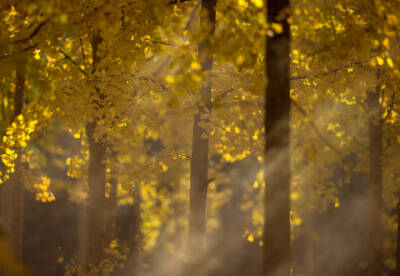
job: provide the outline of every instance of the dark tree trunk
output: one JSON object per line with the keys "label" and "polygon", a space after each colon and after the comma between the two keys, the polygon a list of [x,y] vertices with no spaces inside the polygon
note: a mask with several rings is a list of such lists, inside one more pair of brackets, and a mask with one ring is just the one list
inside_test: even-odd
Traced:
{"label": "dark tree trunk", "polygon": [[142,222],[141,217],[141,190],[140,185],[135,185],[135,186],[132,192],[133,201],[133,205],[129,209],[129,227],[127,232],[126,241],[128,242],[127,246],[129,247],[129,254],[125,268],[121,270],[120,276],[133,275],[137,276],[141,275],[142,269],[141,265],[142,261],[141,257],[143,242],[143,238],[141,230],[141,226]]}
{"label": "dark tree trunk", "polygon": [[89,188],[88,199],[87,222],[87,260],[88,264],[98,264],[102,259],[104,247],[104,226],[105,220],[104,211],[106,202],[105,197],[106,172],[105,159],[105,146],[101,141],[97,141],[93,138],[97,121],[87,124],[87,133],[89,145],[89,158],[88,181]]}
{"label": "dark tree trunk", "polygon": [[[105,159],[106,155],[106,145],[99,139],[94,138],[98,120],[97,118],[92,122],[87,124],[87,134],[89,146],[89,157],[88,180],[89,191],[88,196],[87,223],[87,234],[86,238],[87,248],[87,256],[86,260],[88,264],[96,265],[102,260],[105,240],[104,233],[105,217],[104,213],[106,200],[105,199],[106,169]],[[96,68],[99,58],[97,54],[98,44],[103,40],[98,34],[94,34],[91,38],[93,66],[93,73],[96,72]],[[96,91],[99,95],[100,99],[104,98],[98,88],[96,86]],[[96,102],[98,108],[102,107],[102,103]]]}
{"label": "dark tree trunk", "polygon": [[[205,239],[206,211],[206,204],[208,180],[208,159],[209,141],[207,131],[198,124],[204,122],[208,122],[208,117],[211,111],[211,81],[205,81],[202,86],[200,93],[201,100],[198,105],[199,111],[194,117],[193,130],[192,155],[191,162],[190,191],[189,235],[189,262],[188,273],[193,276],[204,275],[205,268],[204,261]],[[208,32],[208,36],[204,40],[199,43],[199,57],[204,71],[210,71],[212,68],[213,60],[209,48],[209,37],[214,34],[216,13],[216,0],[202,0],[201,13],[201,29]]]}
{"label": "dark tree trunk", "polygon": [[[266,47],[266,68],[268,81],[268,85],[266,90],[265,109],[265,126],[266,136],[265,159],[265,179],[266,183],[265,196],[264,256],[263,259],[263,276],[286,276],[290,275],[291,258],[290,239],[290,219],[289,215],[290,211],[289,189],[290,183],[290,157],[289,150],[290,144],[289,137],[290,131],[289,127],[290,97],[290,92],[289,67],[290,63],[289,56],[290,28],[287,22],[287,16],[277,23],[282,24],[283,32],[272,37],[267,36]],[[277,22],[277,15],[282,15],[282,12],[286,12],[289,7],[289,0],[267,0],[267,18],[268,22]]]}
{"label": "dark tree trunk", "polygon": [[[24,188],[21,170],[22,168],[21,160],[20,156],[22,153],[21,149],[15,149],[18,156],[15,162],[15,172],[10,175],[10,179],[4,183],[2,188],[1,207],[2,217],[4,224],[5,232],[6,230],[8,244],[12,251],[16,260],[21,261],[22,253],[23,209],[23,188]],[[14,111],[12,121],[14,121],[22,112],[24,100],[25,86],[25,70],[22,68],[18,68],[16,74],[16,87],[14,101]],[[4,276],[9,274],[5,271]]]}
{"label": "dark tree trunk", "polygon": [[369,276],[376,276],[383,275],[383,250],[382,246],[383,240],[383,227],[382,216],[383,212],[382,197],[382,166],[381,162],[383,150],[382,145],[383,126],[382,113],[379,101],[380,95],[378,86],[375,91],[371,91],[367,92],[367,100],[369,115],[369,152],[370,156],[369,173],[369,250]]}

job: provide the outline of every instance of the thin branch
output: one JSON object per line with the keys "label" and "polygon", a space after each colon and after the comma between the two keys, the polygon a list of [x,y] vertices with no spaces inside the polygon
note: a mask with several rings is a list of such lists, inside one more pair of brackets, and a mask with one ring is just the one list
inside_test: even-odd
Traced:
{"label": "thin branch", "polygon": [[343,67],[337,68],[334,69],[327,72],[316,74],[312,76],[308,75],[292,76],[290,79],[290,81],[306,79],[312,79],[318,77],[322,77],[326,76],[330,74],[336,73],[338,72],[348,70],[346,69],[354,65],[360,65],[369,61],[362,61],[360,62],[355,62],[347,65]]}
{"label": "thin branch", "polygon": [[154,161],[148,163],[141,166],[136,170],[135,171],[128,174],[128,175],[133,176],[137,175],[138,174],[145,169],[146,169],[159,163],[160,161],[160,159],[166,159],[176,157],[176,158],[183,157],[185,158],[183,159],[191,159],[191,156],[187,154],[183,153],[171,153],[173,154],[169,154],[161,156],[157,156]]}
{"label": "thin branch", "polygon": [[88,74],[80,67],[79,63],[75,61],[66,53],[61,49],[60,50],[60,51],[65,57],[67,59],[73,63],[73,64],[77,66],[77,67],[80,71],[82,73],[87,77],[88,77]]}
{"label": "thin branch", "polygon": [[247,140],[250,141],[250,138],[247,136],[239,132],[240,133],[233,132],[229,130],[228,130],[223,126],[212,120],[209,120],[212,122],[218,127],[224,131],[230,134],[238,136],[241,136]]}
{"label": "thin branch", "polygon": [[26,52],[37,47],[38,45],[38,43],[36,43],[23,49],[22,50],[13,52],[0,56],[0,59],[4,59],[12,56],[19,53]]}
{"label": "thin branch", "polygon": [[154,75],[154,77],[158,75],[167,65],[171,59],[172,57],[172,55],[168,55],[152,74],[153,77]]}
{"label": "thin branch", "polygon": [[197,0],[195,7],[193,8],[190,14],[190,16],[187,22],[186,23],[184,28],[183,31],[187,31],[190,27],[195,17],[195,15],[200,6],[201,2],[200,0]]}
{"label": "thin branch", "polygon": [[232,88],[230,88],[226,90],[219,95],[217,96],[220,97],[222,99],[223,98],[229,94],[231,92],[235,90]]}

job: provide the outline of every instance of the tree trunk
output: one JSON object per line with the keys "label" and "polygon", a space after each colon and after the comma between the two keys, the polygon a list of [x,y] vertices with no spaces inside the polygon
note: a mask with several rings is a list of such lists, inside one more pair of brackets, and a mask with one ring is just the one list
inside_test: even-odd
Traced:
{"label": "tree trunk", "polygon": [[95,131],[97,119],[96,121],[87,125],[87,133],[89,145],[89,161],[88,182],[89,188],[87,218],[87,262],[94,265],[99,263],[102,259],[104,247],[104,225],[105,220],[104,211],[106,202],[105,197],[106,171],[105,160],[105,145],[100,141],[96,141],[93,137]]}
{"label": "tree trunk", "polygon": [[369,276],[376,276],[383,275],[383,250],[382,246],[383,240],[383,227],[382,216],[383,212],[382,197],[382,166],[381,162],[383,150],[382,147],[383,124],[382,117],[382,113],[379,101],[380,95],[379,90],[379,86],[377,86],[376,90],[367,92],[367,100],[369,115],[369,152],[370,156],[369,173],[369,250]]}
{"label": "tree trunk", "polygon": [[[200,93],[201,101],[198,105],[199,111],[194,117],[193,130],[192,155],[191,162],[190,191],[189,233],[189,268],[188,273],[193,276],[204,275],[205,269],[204,261],[205,239],[206,211],[206,204],[208,180],[208,159],[209,141],[207,131],[198,124],[201,122],[208,122],[208,117],[211,111],[211,81],[206,81],[202,86]],[[204,71],[210,71],[212,68],[213,60],[209,50],[209,37],[214,35],[216,11],[216,0],[202,0],[201,13],[201,29],[209,34],[204,40],[199,43],[199,57]]]}
{"label": "tree trunk", "polygon": [[[116,176],[116,172],[112,169],[111,170],[111,176],[109,180],[109,182],[111,186],[109,197],[107,200],[107,207],[105,211],[105,234],[106,244],[107,248],[108,246],[112,240],[116,238],[115,235],[116,222],[117,202],[118,202],[117,197],[117,192],[118,184]],[[116,161],[117,152],[114,151],[111,156],[112,160],[112,163]]]}
{"label": "tree trunk", "polygon": [[130,249],[130,263],[133,271],[135,271],[135,275],[139,275],[140,271],[140,261],[142,245],[141,221],[141,208],[140,206],[142,198],[141,197],[141,188],[138,184],[133,191],[133,201],[131,217],[130,232],[131,236],[130,237],[129,245]]}
{"label": "tree trunk", "polygon": [[[290,175],[290,156],[289,152],[290,142],[289,114],[290,110],[290,92],[289,67],[290,63],[289,56],[290,28],[287,22],[287,16],[277,23],[282,24],[283,30],[281,34],[276,33],[273,37],[267,36],[266,47],[266,68],[268,81],[268,85],[266,90],[265,109],[265,128],[266,136],[265,159],[265,179],[266,183],[265,196],[264,252],[263,261],[263,276],[286,276],[290,275],[291,258],[290,239],[290,202],[289,197]],[[268,22],[277,22],[277,16],[286,11],[289,7],[289,0],[267,0],[267,18]]]}
{"label": "tree trunk", "polygon": [[[105,199],[106,169],[105,159],[106,151],[106,147],[102,141],[94,138],[98,119],[97,118],[92,122],[87,124],[87,134],[89,146],[89,157],[88,180],[89,191],[88,196],[87,223],[87,236],[86,240],[87,244],[87,256],[86,260],[88,264],[97,265],[102,260],[104,247],[104,232],[105,218],[104,213],[106,200]],[[96,73],[96,67],[99,58],[97,54],[98,44],[103,40],[98,34],[94,34],[91,39],[93,67],[93,73]],[[101,100],[103,98],[100,91],[96,86],[96,90],[100,97]],[[96,102],[98,108],[101,108],[101,103]]]}
{"label": "tree trunk", "polygon": [[[22,245],[23,217],[23,188],[24,188],[21,170],[22,166],[20,157],[22,153],[21,149],[15,149],[18,156],[15,162],[15,172],[10,175],[10,179],[4,183],[2,188],[1,207],[2,217],[4,224],[5,232],[6,230],[8,244],[12,251],[16,260],[21,261],[22,257]],[[14,101],[14,111],[12,121],[14,121],[22,112],[24,100],[25,86],[25,72],[24,68],[18,68],[16,74],[16,87]],[[7,275],[9,274],[6,270],[3,275]]]}

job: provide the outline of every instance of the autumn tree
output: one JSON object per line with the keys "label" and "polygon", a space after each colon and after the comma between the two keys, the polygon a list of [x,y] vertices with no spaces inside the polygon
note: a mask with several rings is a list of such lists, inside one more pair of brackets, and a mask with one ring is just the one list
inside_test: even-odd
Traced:
{"label": "autumn tree", "polygon": [[278,31],[271,36],[267,36],[266,47],[266,67],[268,82],[265,99],[265,127],[266,135],[265,158],[265,210],[263,275],[290,275],[291,260],[290,255],[290,222],[289,218],[290,208],[289,194],[290,178],[290,147],[289,143],[290,93],[289,67],[290,63],[289,56],[289,42],[290,30],[287,20],[289,5],[289,1],[273,1],[267,1],[267,20],[271,27],[279,23]]}
{"label": "autumn tree", "polygon": [[[13,170],[15,171],[5,183],[2,188],[1,201],[1,212],[8,238],[8,241],[14,253],[16,258],[20,260],[22,256],[22,235],[23,227],[22,223],[23,215],[23,199],[24,185],[22,173],[22,164],[21,157],[17,158]],[[12,123],[17,117],[21,115],[24,101],[25,85],[25,74],[23,66],[22,68],[18,69],[16,73],[16,87],[14,101],[14,113],[11,119]],[[16,150],[16,154],[21,155],[22,151],[20,150]]]}
{"label": "autumn tree", "polygon": [[[37,116],[39,111],[44,105],[32,106],[25,106],[29,101],[33,101],[37,95],[32,90],[32,85],[40,85],[35,78],[39,75],[43,68],[32,55],[33,48],[38,45],[37,39],[46,21],[35,13],[30,13],[21,6],[15,7],[6,1],[0,8],[2,16],[2,27],[0,33],[2,40],[0,54],[1,66],[11,69],[11,74],[2,71],[3,90],[8,92],[2,92],[2,123],[0,132],[2,136],[1,151],[1,176],[0,183],[3,183],[1,190],[1,215],[11,252],[17,260],[22,261],[23,208],[25,183],[28,173],[26,168],[29,163],[29,159],[23,149],[25,148],[38,121],[32,116]],[[12,267],[5,269],[5,275],[10,275],[14,273]],[[23,18],[28,15],[32,17],[29,22]]]}
{"label": "autumn tree", "polygon": [[[207,132],[200,124],[208,121],[211,110],[211,81],[205,80],[200,91],[200,101],[198,105],[198,113],[194,116],[193,127],[193,134],[190,183],[189,239],[190,262],[191,264],[189,270],[192,275],[204,275],[205,271],[204,259],[205,241],[206,213],[206,205],[208,182],[208,166],[209,140]],[[213,59],[210,50],[210,41],[215,29],[216,11],[217,0],[202,0],[201,9],[201,28],[204,37],[199,43],[199,59],[204,72],[208,72],[212,70]]]}

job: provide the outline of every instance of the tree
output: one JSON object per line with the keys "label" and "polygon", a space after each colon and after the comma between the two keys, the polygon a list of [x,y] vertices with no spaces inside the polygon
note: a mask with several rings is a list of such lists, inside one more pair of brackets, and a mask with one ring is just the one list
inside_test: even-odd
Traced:
{"label": "tree", "polygon": [[110,175],[108,179],[108,183],[110,184],[107,201],[107,206],[105,209],[105,240],[106,244],[110,244],[112,240],[116,238],[116,232],[115,234],[116,226],[116,222],[117,208],[118,200],[117,196],[118,186],[118,178],[116,169],[112,165],[113,163],[117,163],[118,157],[118,151],[112,150],[112,152],[108,158],[107,164],[110,169]]}
{"label": "tree", "polygon": [[290,275],[290,238],[291,234],[290,225],[290,204],[289,197],[290,175],[290,147],[289,140],[290,98],[289,43],[290,30],[287,20],[287,15],[289,7],[289,1],[269,0],[267,4],[267,19],[270,27],[279,24],[282,31],[278,30],[272,37],[267,36],[266,45],[266,67],[268,82],[265,100],[265,131],[266,135],[265,158],[265,179],[266,183],[265,194],[265,210],[263,276],[279,276]]}
{"label": "tree", "polygon": [[369,270],[368,272],[370,276],[377,275],[383,275],[383,224],[382,220],[383,212],[383,205],[382,201],[383,189],[383,174],[382,169],[383,147],[383,127],[382,110],[380,104],[380,85],[378,85],[375,91],[367,91],[367,103],[369,115],[369,125],[368,129],[369,137],[369,176],[368,180],[369,184],[369,190],[368,194],[369,200]]}
{"label": "tree", "polygon": [[[190,181],[190,199],[189,222],[189,251],[190,261],[189,272],[193,275],[204,275],[205,271],[204,257],[205,247],[206,207],[207,192],[208,184],[208,165],[209,143],[208,133],[201,125],[201,123],[207,122],[211,111],[211,82],[207,80],[202,85],[200,92],[200,101],[198,104],[198,113],[194,116],[193,127],[191,168]],[[199,59],[204,72],[208,72],[212,70],[213,61],[210,49],[210,41],[215,29],[216,11],[216,0],[202,0],[201,5],[201,29],[204,33],[204,37],[199,43]]]}
{"label": "tree", "polygon": [[[105,197],[106,171],[106,147],[102,138],[95,137],[95,133],[99,118],[94,118],[93,122],[88,123],[87,128],[87,133],[89,148],[88,186],[89,186],[87,218],[87,227],[88,227],[86,240],[87,244],[87,256],[86,263],[96,265],[102,260],[104,245],[105,218],[104,211],[106,202]],[[92,73],[95,74],[99,59],[98,47],[102,40],[102,38],[96,30],[91,37],[92,58],[93,62],[92,67]],[[99,94],[95,96],[101,99],[105,97],[101,93],[99,88],[95,86],[95,91]],[[101,109],[101,103],[96,103],[97,107]]]}
{"label": "tree", "polygon": [[[17,260],[21,260],[22,256],[22,235],[23,227],[22,223],[23,215],[23,200],[24,184],[22,171],[22,162],[20,156],[22,152],[21,149],[15,150],[19,156],[16,160],[14,169],[15,171],[5,183],[1,193],[1,215],[5,225],[5,230],[7,234],[7,240]],[[25,73],[24,66],[16,70],[16,87],[14,99],[14,112],[11,121],[14,122],[22,113],[24,103],[25,83]],[[9,271],[4,274],[8,275]]]}

